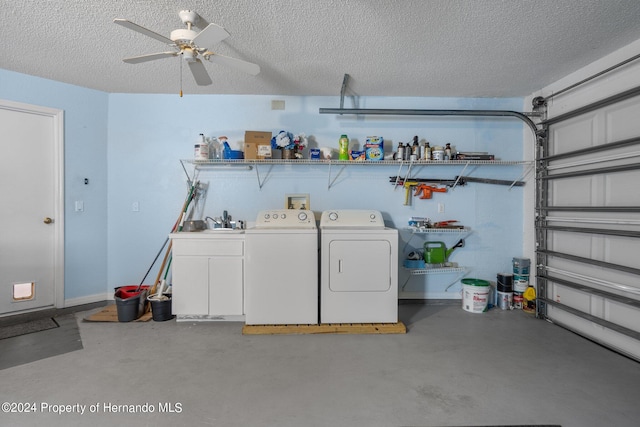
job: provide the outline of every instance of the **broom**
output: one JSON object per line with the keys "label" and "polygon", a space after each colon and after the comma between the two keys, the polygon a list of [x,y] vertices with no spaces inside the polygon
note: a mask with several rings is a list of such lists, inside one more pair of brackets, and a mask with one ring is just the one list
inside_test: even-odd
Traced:
{"label": "broom", "polygon": [[[191,203],[197,195],[197,188],[200,182],[198,181],[192,183],[188,194],[178,218],[171,231],[171,232],[182,231],[183,220]],[[154,284],[150,290],[149,294],[152,295],[158,293],[159,295],[162,291],[163,285],[158,292],[158,286],[161,282],[161,277],[171,253],[172,242],[169,242],[165,255],[160,267]],[[168,272],[169,265],[167,265],[167,274]]]}

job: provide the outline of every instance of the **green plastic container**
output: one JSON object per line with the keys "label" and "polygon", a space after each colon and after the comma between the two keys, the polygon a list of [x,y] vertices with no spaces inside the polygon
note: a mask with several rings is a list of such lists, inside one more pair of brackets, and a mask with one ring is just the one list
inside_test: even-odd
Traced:
{"label": "green plastic container", "polygon": [[466,285],[486,287],[490,286],[490,282],[485,280],[472,278],[465,278],[461,280],[462,283]]}

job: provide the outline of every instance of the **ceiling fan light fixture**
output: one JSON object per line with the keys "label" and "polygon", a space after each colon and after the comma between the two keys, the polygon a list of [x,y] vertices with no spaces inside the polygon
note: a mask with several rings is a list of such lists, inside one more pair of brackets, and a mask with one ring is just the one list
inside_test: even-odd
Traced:
{"label": "ceiling fan light fixture", "polygon": [[193,62],[196,61],[197,54],[193,49],[189,47],[184,47],[181,52],[185,61],[189,62]]}
{"label": "ceiling fan light fixture", "polygon": [[216,24],[209,23],[205,28],[198,32],[192,30],[192,26],[200,18],[197,13],[189,10],[184,10],[179,12],[180,17],[187,28],[177,29],[171,32],[169,38],[148,29],[125,19],[119,18],[114,19],[114,23],[147,36],[155,39],[168,45],[173,51],[142,55],[126,58],[122,61],[132,64],[145,62],[168,57],[181,55],[188,64],[191,72],[197,84],[201,86],[211,85],[212,81],[200,57],[205,60],[233,68],[251,75],[257,75],[260,71],[260,67],[256,64],[241,60],[216,54],[207,49],[229,37],[229,33],[222,27]]}

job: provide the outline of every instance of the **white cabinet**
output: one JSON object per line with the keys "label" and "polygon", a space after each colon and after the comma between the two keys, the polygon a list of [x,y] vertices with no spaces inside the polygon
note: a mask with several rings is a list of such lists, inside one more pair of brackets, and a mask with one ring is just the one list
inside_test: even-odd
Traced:
{"label": "white cabinet", "polygon": [[209,315],[240,315],[244,314],[243,305],[243,259],[240,257],[219,257],[209,257],[208,262],[209,274],[208,278],[209,288]]}
{"label": "white cabinet", "polygon": [[187,233],[174,233],[170,235],[172,242],[172,276],[173,296],[172,309],[178,320],[217,320],[244,321],[243,296],[244,233],[240,231],[203,231]]}

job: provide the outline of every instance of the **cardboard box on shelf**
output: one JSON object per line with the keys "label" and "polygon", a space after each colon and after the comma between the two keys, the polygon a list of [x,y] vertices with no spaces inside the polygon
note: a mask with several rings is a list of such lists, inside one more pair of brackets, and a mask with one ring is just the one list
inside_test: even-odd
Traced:
{"label": "cardboard box on shelf", "polygon": [[259,160],[272,158],[271,142],[272,134],[271,132],[257,131],[245,131],[244,148],[244,159],[250,159]]}
{"label": "cardboard box on shelf", "polygon": [[383,137],[373,136],[367,136],[364,147],[365,149],[365,156],[366,160],[377,161],[384,160],[384,142]]}

